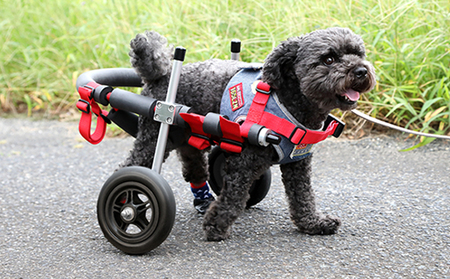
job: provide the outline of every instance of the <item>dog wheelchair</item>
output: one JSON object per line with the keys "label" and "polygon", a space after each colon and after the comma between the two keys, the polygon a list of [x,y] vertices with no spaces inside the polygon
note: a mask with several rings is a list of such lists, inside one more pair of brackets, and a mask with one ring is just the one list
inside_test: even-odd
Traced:
{"label": "dog wheelchair", "polygon": [[[76,85],[81,98],[77,103],[77,108],[82,112],[79,127],[80,134],[92,144],[99,144],[105,136],[106,125],[113,122],[134,138],[138,135],[138,116],[140,115],[161,123],[153,161],[152,169],[139,166],[131,166],[120,169],[107,179],[100,192],[97,203],[97,216],[100,227],[104,235],[110,243],[127,254],[143,254],[156,248],[169,236],[174,223],[176,207],[173,193],[168,183],[160,174],[167,142],[172,141],[175,145],[180,143],[180,134],[189,133],[188,143],[201,150],[213,146],[209,159],[210,187],[219,196],[223,185],[223,167],[228,153],[241,153],[244,141],[260,146],[277,145],[281,140],[281,136],[263,125],[252,123],[243,131],[242,126],[217,113],[209,113],[205,116],[191,113],[189,107],[175,103],[176,94],[186,50],[178,46],[175,50],[172,70],[165,102],[137,94],[115,87],[143,87],[142,80],[133,69],[125,68],[99,69],[87,72],[78,77]],[[253,184],[249,192],[250,196],[246,206],[252,206],[262,201],[269,191],[271,180],[271,173],[269,168]],[[344,124],[330,115],[325,126],[328,135],[340,136]],[[232,41],[232,59],[239,60],[240,41]],[[305,127],[294,130],[301,136],[300,143],[309,132]],[[262,94],[267,94],[271,91],[267,84],[261,83],[258,87]],[[93,114],[97,117],[95,130],[91,128]],[[113,107],[109,112],[102,109],[100,105]]]}

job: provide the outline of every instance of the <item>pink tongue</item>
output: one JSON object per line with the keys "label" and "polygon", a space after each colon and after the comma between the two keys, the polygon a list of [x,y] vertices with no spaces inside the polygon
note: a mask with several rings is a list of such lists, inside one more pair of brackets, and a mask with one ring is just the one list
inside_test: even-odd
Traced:
{"label": "pink tongue", "polygon": [[347,96],[349,100],[353,101],[357,101],[359,99],[360,95],[360,93],[352,89],[347,90],[344,94],[346,96]]}

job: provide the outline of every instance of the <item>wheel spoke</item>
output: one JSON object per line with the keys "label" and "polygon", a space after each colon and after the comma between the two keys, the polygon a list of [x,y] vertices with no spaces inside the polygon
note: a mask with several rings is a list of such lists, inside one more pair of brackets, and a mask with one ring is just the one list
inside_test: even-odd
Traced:
{"label": "wheel spoke", "polygon": [[139,215],[137,219],[135,220],[134,225],[135,225],[142,231],[143,231],[148,227],[149,223],[145,216],[145,211],[144,214]]}
{"label": "wheel spoke", "polygon": [[137,214],[139,215],[144,214],[145,217],[145,213],[150,207],[150,201],[145,201],[147,202],[143,202],[139,204],[137,204],[135,205],[137,210]]}
{"label": "wheel spoke", "polygon": [[117,221],[119,229],[123,232],[126,232],[128,228],[129,224],[124,222],[120,220],[118,223]]}
{"label": "wheel spoke", "polygon": [[112,209],[113,211],[113,213],[118,213],[120,216],[120,210],[121,212],[122,205],[116,204],[114,204]]}
{"label": "wheel spoke", "polygon": [[132,199],[131,203],[132,202],[134,205],[138,205],[141,204],[143,202],[140,198],[139,195],[142,194],[140,191],[136,190],[135,189],[131,195]]}

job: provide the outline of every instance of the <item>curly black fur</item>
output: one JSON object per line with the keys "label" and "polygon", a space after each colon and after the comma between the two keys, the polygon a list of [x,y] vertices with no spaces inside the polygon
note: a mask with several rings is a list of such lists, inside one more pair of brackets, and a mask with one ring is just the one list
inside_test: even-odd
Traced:
{"label": "curly black fur", "polygon": [[[340,28],[332,28],[324,30],[318,30],[303,36],[291,38],[283,42],[270,53],[264,63],[262,79],[269,84],[277,94],[281,102],[300,123],[311,129],[319,129],[332,109],[350,110],[356,107],[355,92],[363,93],[372,89],[375,84],[375,76],[373,66],[365,60],[365,48],[361,38],[348,29]],[[225,170],[224,185],[219,196],[206,213],[203,226],[207,240],[216,241],[226,239],[229,235],[231,226],[245,208],[249,196],[248,191],[253,181],[272,165],[276,154],[273,148],[268,148],[246,145],[241,154],[235,154],[227,157]],[[204,62],[194,63],[183,66],[176,102],[192,107],[193,112],[205,115],[209,112],[218,112],[223,91],[231,77],[246,63],[213,59]],[[301,232],[312,234],[335,234],[341,222],[338,218],[320,214],[316,209],[313,191],[311,187],[311,156],[300,161],[280,166],[292,220]],[[147,32],[132,40],[130,53],[132,65],[144,80],[145,84],[142,94],[161,100],[165,99],[170,74],[172,50],[165,46],[166,40],[155,32]],[[151,167],[160,124],[142,116],[139,121],[139,132],[130,155],[122,166],[137,165]],[[188,145],[174,146],[169,141],[166,154],[176,146],[183,166],[183,175],[186,181],[196,183],[204,181],[208,178],[206,154]]]}

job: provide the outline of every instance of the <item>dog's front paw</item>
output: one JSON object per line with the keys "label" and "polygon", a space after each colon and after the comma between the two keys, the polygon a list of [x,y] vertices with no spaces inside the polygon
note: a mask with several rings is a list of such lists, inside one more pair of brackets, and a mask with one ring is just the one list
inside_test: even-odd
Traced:
{"label": "dog's front paw", "polygon": [[206,213],[204,218],[203,227],[207,241],[219,241],[227,239],[230,235],[229,231],[230,227],[228,223],[229,219],[224,216],[220,217],[218,213],[218,204],[215,200],[210,206]]}
{"label": "dog's front paw", "polygon": [[341,224],[341,220],[337,217],[327,215],[325,216],[319,216],[316,218],[309,219],[308,222],[303,222],[300,224],[296,223],[298,227],[301,232],[312,235],[329,235],[337,233],[338,229]]}
{"label": "dog's front paw", "polygon": [[204,227],[205,234],[207,241],[221,241],[226,239],[229,238],[230,235],[228,231],[219,230],[216,226],[215,226],[204,224],[203,229]]}

